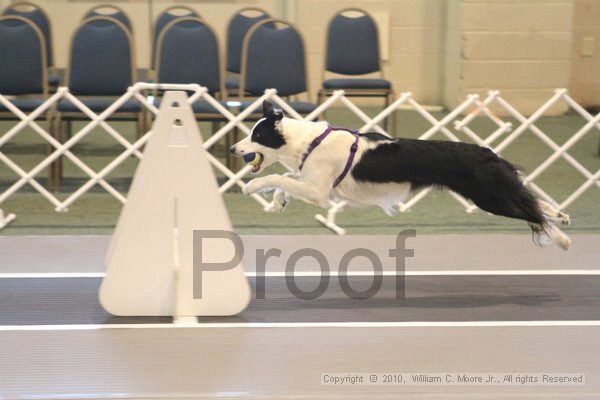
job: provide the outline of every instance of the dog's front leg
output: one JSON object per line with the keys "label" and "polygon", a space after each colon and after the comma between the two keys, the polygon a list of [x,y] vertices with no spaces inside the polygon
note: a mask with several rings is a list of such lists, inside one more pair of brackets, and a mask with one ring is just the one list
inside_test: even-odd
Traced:
{"label": "dog's front leg", "polygon": [[279,189],[275,189],[272,202],[265,206],[264,210],[267,212],[281,212],[285,209],[288,204],[290,200],[290,195],[281,189],[277,188]]}
{"label": "dog's front leg", "polygon": [[[290,195],[281,189],[277,188],[274,192],[272,202],[265,206],[264,210],[267,212],[282,212],[286,207],[289,203],[291,199]],[[292,172],[289,172],[282,175],[284,176],[296,178],[298,175]]]}
{"label": "dog's front leg", "polygon": [[276,188],[276,184],[279,178],[281,178],[284,176],[274,174],[270,175],[253,179],[250,181],[243,187],[242,192],[247,195]]}
{"label": "dog's front leg", "polygon": [[295,179],[288,176],[274,175],[270,175],[265,177],[257,178],[249,182],[244,188],[243,193],[250,194],[263,190],[271,188],[279,189],[294,197],[298,198],[308,203],[323,207],[327,207],[329,190],[322,190],[321,187],[331,187],[326,185],[315,184],[311,182]]}

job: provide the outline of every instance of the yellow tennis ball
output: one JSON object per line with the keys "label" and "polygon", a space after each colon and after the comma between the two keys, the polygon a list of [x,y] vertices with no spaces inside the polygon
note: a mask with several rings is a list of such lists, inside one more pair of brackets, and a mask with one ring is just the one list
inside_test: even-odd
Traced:
{"label": "yellow tennis ball", "polygon": [[254,166],[259,165],[262,161],[263,157],[261,153],[249,153],[244,156],[244,161],[252,166]]}

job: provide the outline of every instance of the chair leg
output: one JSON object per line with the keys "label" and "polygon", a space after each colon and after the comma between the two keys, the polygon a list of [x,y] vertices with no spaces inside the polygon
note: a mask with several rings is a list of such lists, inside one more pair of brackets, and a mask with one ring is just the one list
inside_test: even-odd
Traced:
{"label": "chair leg", "polygon": [[237,126],[233,128],[233,132],[225,135],[225,155],[226,163],[227,167],[231,170],[233,170],[233,159],[231,154],[229,151],[230,147],[233,145],[232,134],[235,137],[237,134],[237,130],[238,130]]}
{"label": "chair leg", "polygon": [[227,139],[225,152],[226,154],[227,166],[230,170],[234,172],[238,171],[239,166],[238,157],[233,157],[229,151],[229,149],[231,146],[239,141],[239,128],[235,127],[232,134],[226,135],[226,141]]}
{"label": "chair leg", "polygon": [[[319,89],[317,97],[317,105],[321,105],[325,98],[326,97],[324,92],[323,89]],[[318,119],[321,120],[326,120],[326,116],[327,110],[325,110],[319,115]]]}
{"label": "chair leg", "polygon": [[[62,174],[62,156],[60,156],[51,164],[53,185],[54,185],[55,190],[59,190],[61,182]],[[64,136],[63,137],[64,122],[62,119],[61,114],[57,114],[56,120],[54,124],[55,125],[54,132],[54,136],[57,141],[62,144]]]}
{"label": "chair leg", "polygon": [[[54,163],[51,163],[48,172],[48,186],[49,190],[54,191],[56,190],[55,184],[54,173]],[[47,125],[47,129],[49,133],[52,137],[55,137],[54,126],[54,122],[52,116],[52,114],[48,112],[45,116]],[[49,143],[47,143],[47,157],[56,149]]]}
{"label": "chair leg", "polygon": [[[396,120],[397,115],[397,111],[398,110],[394,109],[391,114],[391,127],[390,132],[389,132],[392,137],[396,137],[397,119]],[[395,96],[393,91],[392,90],[388,96],[391,99],[387,102],[391,103],[396,100]]]}
{"label": "chair leg", "polygon": [[[384,128],[387,133],[391,136],[393,136],[390,131],[389,127],[390,123],[389,125],[390,116],[389,116],[385,118],[384,123]],[[390,102],[390,98],[389,94],[385,96],[384,109],[385,109],[389,106]]]}
{"label": "chair leg", "polygon": [[[64,160],[62,156],[58,158],[57,178],[59,185],[64,175]],[[72,137],[73,121],[69,120],[67,120],[64,125],[66,130],[65,129],[65,133],[64,137],[69,141]]]}
{"label": "chair leg", "polygon": [[142,136],[146,134],[148,132],[149,128],[149,118],[146,111],[145,110],[142,114]]}
{"label": "chair leg", "polygon": [[[224,146],[221,141],[219,141],[213,145],[209,150],[212,154],[218,157],[220,149]],[[216,133],[217,129],[216,121],[212,120],[214,121],[210,121],[210,128],[211,130],[210,135],[211,137]]]}
{"label": "chair leg", "polygon": [[136,124],[136,134],[135,141],[139,140],[147,131],[146,115],[144,111],[137,113]]}

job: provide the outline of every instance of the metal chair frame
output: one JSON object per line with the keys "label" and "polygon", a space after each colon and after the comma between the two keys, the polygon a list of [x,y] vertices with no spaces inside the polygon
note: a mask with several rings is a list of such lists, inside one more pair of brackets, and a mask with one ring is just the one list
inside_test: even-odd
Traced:
{"label": "metal chair frame", "polygon": [[[387,108],[395,96],[393,88],[387,89],[349,89],[343,88],[344,92],[347,97],[375,97],[384,98],[384,108]],[[323,68],[321,72],[321,82],[326,81],[327,67],[327,62],[329,49],[328,46],[328,37],[332,22],[339,15],[350,12],[355,12],[363,14],[372,20],[376,26],[375,20],[371,14],[362,8],[350,7],[341,10],[334,15],[330,20],[327,26],[327,34],[324,46],[324,57]],[[320,104],[327,97],[332,96],[335,91],[340,89],[328,89],[321,87],[318,92],[318,97],[317,102]],[[394,134],[396,122],[395,113],[391,114],[391,130],[388,129],[389,124],[387,118],[384,122],[385,130]],[[381,55],[378,59],[378,71],[382,79],[386,79],[381,63]],[[380,44],[378,30],[376,30],[377,41],[378,47]]]}
{"label": "metal chair frame", "polygon": [[177,19],[181,18],[194,17],[203,20],[202,16],[194,9],[191,7],[183,5],[176,5],[168,7],[158,14],[154,21],[152,26],[151,49],[151,70],[155,70],[156,66],[155,62],[156,58],[156,50],[158,42],[159,36],[167,25],[162,29],[158,32],[156,31],[158,22],[163,15],[168,14],[175,10],[183,10],[188,12],[188,15],[184,15],[176,18]]}
{"label": "metal chair frame", "polygon": [[[123,32],[128,40],[130,51],[131,77],[131,85],[137,81],[136,50],[132,34],[123,23],[111,17],[105,16],[97,16],[83,20],[71,37],[69,59],[66,71],[66,77],[65,86],[68,87],[71,77],[71,71],[73,47],[75,39],[81,28],[94,21],[106,21],[111,22],[118,26]],[[56,110],[54,134],[56,139],[62,143],[64,132],[66,137],[70,137],[72,132],[72,121],[85,121],[89,119],[87,115],[80,111],[76,112],[61,112]],[[148,124],[148,120],[144,106],[140,107],[140,112],[116,112],[108,119],[116,121],[136,121],[137,138],[145,131]],[[52,179],[58,187],[62,176],[62,156],[54,164]]]}
{"label": "metal chair frame", "polygon": [[[36,95],[41,95],[43,100],[47,100],[49,96],[47,56],[47,50],[45,38],[40,28],[30,20],[24,17],[13,15],[9,16],[0,16],[0,21],[11,20],[17,20],[26,24],[32,28],[38,38],[40,45],[40,57],[42,64],[42,93]],[[53,125],[54,112],[53,108],[51,108],[43,114],[47,124],[47,128],[52,135],[54,123]],[[0,120],[7,121],[22,120],[9,110],[0,112]],[[51,187],[53,183],[52,176],[53,178],[52,167],[49,173],[49,181]],[[47,143],[47,154],[51,153],[53,149],[51,144]]]}
{"label": "metal chair frame", "polygon": [[100,4],[93,7],[87,11],[85,15],[86,15],[100,9],[111,9],[115,11],[115,12],[111,14],[107,14],[97,13],[98,15],[91,17],[83,17],[82,21],[88,20],[94,17],[104,17],[111,18],[123,23],[111,15],[114,14],[120,13],[124,15],[129,23],[130,28],[123,24],[126,28],[130,32],[133,37],[134,35],[134,29],[131,18],[127,12],[122,8],[116,5],[108,3],[103,3],[105,4]]}
{"label": "metal chair frame", "polygon": [[[230,38],[228,34],[233,21],[237,16],[246,12],[252,11],[260,13],[267,16],[267,19],[272,19],[271,14],[267,11],[261,8],[257,7],[246,7],[239,10],[229,19],[226,30],[227,34],[226,39],[226,53],[227,57],[225,59],[227,64],[228,51],[230,40]],[[236,77],[241,80],[241,64],[240,66],[240,71],[230,71],[226,66],[225,68],[226,74],[231,74]],[[227,96],[234,96],[239,97],[240,95],[239,89],[236,91],[227,89]],[[247,36],[251,29],[249,29],[245,36]],[[243,41],[242,43],[242,54],[243,52]]]}

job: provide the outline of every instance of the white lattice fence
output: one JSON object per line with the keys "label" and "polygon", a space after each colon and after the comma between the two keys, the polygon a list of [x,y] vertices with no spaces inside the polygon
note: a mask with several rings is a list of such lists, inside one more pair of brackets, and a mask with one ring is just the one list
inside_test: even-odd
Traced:
{"label": "white lattice fence", "polygon": [[[204,147],[208,150],[227,135],[232,135],[236,128],[247,135],[251,131],[244,123],[261,105],[263,100],[268,99],[277,104],[293,119],[315,120],[334,105],[342,105],[363,121],[362,131],[373,130],[388,135],[379,124],[401,106],[412,108],[432,126],[419,137],[426,140],[439,133],[449,140],[456,141],[460,140],[449,127],[453,124],[455,130],[463,133],[478,144],[487,146],[500,153],[527,131],[531,131],[554,152],[523,180],[540,196],[562,209],[566,208],[592,186],[600,187],[600,170],[592,173],[566,151],[593,129],[600,129],[600,114],[592,116],[580,106],[562,89],[557,89],[554,94],[541,108],[528,118],[522,115],[494,90],[482,101],[478,95],[468,95],[464,102],[439,120],[413,99],[411,93],[403,93],[391,104],[372,119],[347,97],[342,90],[336,92],[305,118],[295,112],[273,89],[266,90],[264,94],[243,111],[235,115],[207,93],[207,89],[197,85],[173,85],[137,83],[102,113],[96,114],[66,88],[61,88],[44,103],[28,115],[17,108],[7,97],[0,95],[0,102],[20,120],[17,124],[0,137],[0,161],[20,177],[0,194],[0,205],[24,186],[29,185],[54,205],[56,212],[66,212],[69,206],[98,184],[123,204],[127,198],[106,180],[107,176],[130,157],[143,158],[141,149],[153,132],[149,131],[132,143],[105,121],[126,102],[135,99],[151,113],[158,114],[158,108],[143,93],[154,90],[184,90],[191,93],[189,100],[190,104],[200,100],[206,101],[222,114],[226,123],[205,142]],[[64,143],[60,143],[35,121],[63,99],[68,100],[91,120]],[[552,105],[562,100],[588,122],[566,142],[560,146],[534,124]],[[97,127],[101,128],[123,147],[123,151],[108,164],[99,171],[94,171],[72,152],[72,148]],[[2,146],[19,134],[27,127],[31,128],[44,140],[52,146],[53,151],[39,163],[27,171],[2,153]],[[585,182],[561,203],[556,202],[551,196],[533,181],[559,158],[563,159],[584,176]],[[38,182],[35,178],[60,157],[65,157],[83,172],[89,179],[62,201]],[[228,179],[219,188],[223,194],[234,186],[245,187],[243,178],[251,171],[251,166],[245,166],[238,171],[233,171],[208,152],[209,162]],[[326,217],[317,214],[316,219],[340,235],[345,231],[335,223],[335,215],[345,207],[345,202],[332,200]],[[498,127],[495,131],[484,139],[470,128],[469,124],[478,116],[486,116]],[[501,107],[521,124],[513,130],[512,124],[503,121],[490,110],[492,104]],[[430,190],[425,188],[406,203],[399,205],[399,211],[406,211],[427,196]],[[455,193],[449,192],[469,213],[477,208]],[[251,197],[265,209],[269,207],[270,202],[260,195],[255,194]],[[12,214],[5,217],[0,211],[0,229],[14,218]]]}

